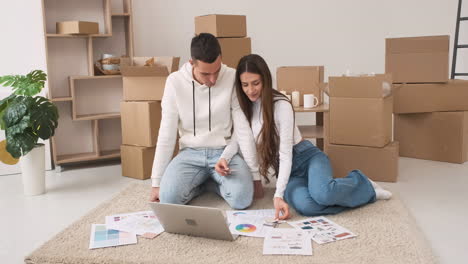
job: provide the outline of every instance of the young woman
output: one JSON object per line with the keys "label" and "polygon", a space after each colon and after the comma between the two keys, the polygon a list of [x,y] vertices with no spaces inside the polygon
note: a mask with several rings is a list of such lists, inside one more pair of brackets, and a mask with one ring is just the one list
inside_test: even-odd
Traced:
{"label": "young woman", "polygon": [[[290,102],[284,95],[273,89],[271,73],[264,59],[258,55],[253,54],[243,57],[240,61],[237,68],[235,83],[239,103],[251,127],[256,143],[260,174],[269,182],[268,175],[271,169],[277,178],[276,189],[274,196],[274,204],[277,219],[287,219],[290,215],[288,210],[291,205],[298,213],[307,216],[334,214],[373,202],[377,199],[387,199],[391,198],[391,193],[383,189],[369,179],[360,170],[353,170],[344,178],[333,178],[331,166],[327,156],[309,141],[302,139],[300,132],[295,124],[294,111]],[[238,150],[235,137],[224,151],[215,167],[218,173],[226,177],[229,173],[229,160]]]}

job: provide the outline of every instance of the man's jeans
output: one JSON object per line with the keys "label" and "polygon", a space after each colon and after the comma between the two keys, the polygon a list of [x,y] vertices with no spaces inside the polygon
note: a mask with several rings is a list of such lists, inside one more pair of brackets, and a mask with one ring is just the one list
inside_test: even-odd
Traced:
{"label": "man's jeans", "polygon": [[285,201],[302,215],[309,216],[315,216],[329,214],[335,214],[350,208],[361,206],[376,201],[376,196],[375,191],[367,177],[360,170],[353,170],[345,178],[333,178],[332,169],[328,157],[318,148],[308,141],[302,141],[294,146],[293,151],[293,162],[291,174],[284,196]]}
{"label": "man's jeans", "polygon": [[185,204],[195,197],[202,193],[206,189],[213,188],[215,192],[225,199],[228,204],[234,209],[244,209],[251,205],[253,198],[253,182],[252,175],[249,168],[243,159],[237,153],[230,162],[229,167],[232,172],[226,176],[221,176],[215,171],[214,167],[223,152],[224,148],[212,149],[214,148],[184,148],[169,164],[162,178],[160,186],[160,200],[162,203]]}

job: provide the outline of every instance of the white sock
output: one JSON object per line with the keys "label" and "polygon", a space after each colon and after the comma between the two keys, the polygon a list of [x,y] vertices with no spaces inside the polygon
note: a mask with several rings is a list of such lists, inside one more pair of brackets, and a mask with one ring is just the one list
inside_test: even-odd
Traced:
{"label": "white sock", "polygon": [[375,191],[376,195],[376,199],[379,200],[387,200],[391,198],[392,197],[392,193],[391,192],[384,189],[379,185],[370,179],[369,180],[373,187]]}

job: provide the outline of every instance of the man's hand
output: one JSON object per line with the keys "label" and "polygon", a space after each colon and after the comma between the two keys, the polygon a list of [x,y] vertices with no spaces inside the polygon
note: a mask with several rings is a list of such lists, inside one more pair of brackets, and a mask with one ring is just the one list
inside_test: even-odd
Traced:
{"label": "man's hand", "polygon": [[[289,208],[288,204],[281,198],[275,196],[274,201],[275,215],[275,219],[281,220],[285,220],[289,218],[290,217]],[[281,215],[280,216],[280,211],[283,214]]]}
{"label": "man's hand", "polygon": [[264,192],[261,180],[257,180],[255,181],[254,182],[254,199],[260,199],[264,197]]}
{"label": "man's hand", "polygon": [[160,202],[159,195],[160,188],[158,187],[152,187],[151,193],[150,196],[150,202]]}
{"label": "man's hand", "polygon": [[220,158],[222,159],[219,159],[215,166],[215,171],[219,174],[223,176],[228,176],[226,175],[230,174],[230,169],[227,162],[224,158]]}

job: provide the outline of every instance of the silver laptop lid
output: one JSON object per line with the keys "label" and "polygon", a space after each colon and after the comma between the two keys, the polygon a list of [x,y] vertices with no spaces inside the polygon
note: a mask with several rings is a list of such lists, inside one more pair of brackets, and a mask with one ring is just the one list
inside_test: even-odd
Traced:
{"label": "silver laptop lid", "polygon": [[193,206],[173,204],[167,204],[155,202],[150,202],[151,207],[166,232],[216,239],[232,241],[238,236],[233,236],[230,231],[224,214],[222,210],[215,208]]}

